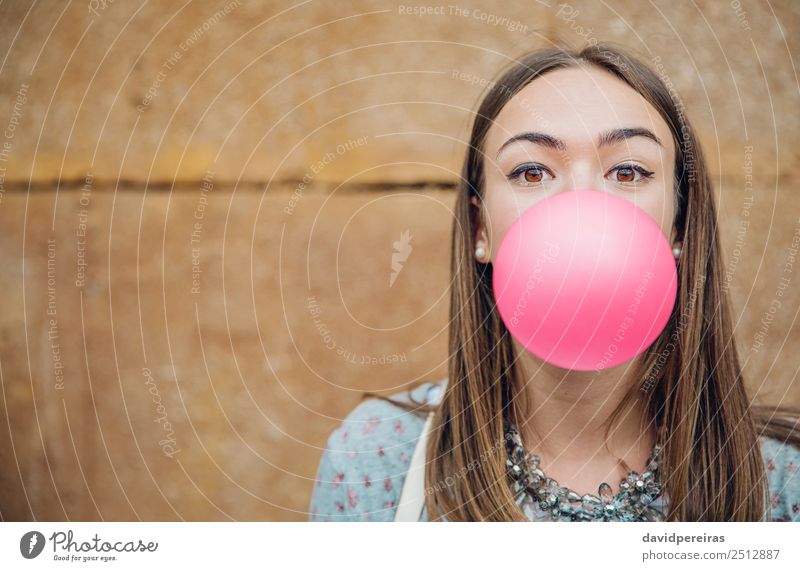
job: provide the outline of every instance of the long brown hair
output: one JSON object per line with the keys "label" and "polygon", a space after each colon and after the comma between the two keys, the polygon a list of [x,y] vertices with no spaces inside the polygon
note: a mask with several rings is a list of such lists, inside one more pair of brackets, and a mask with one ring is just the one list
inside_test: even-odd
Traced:
{"label": "long brown hair", "polygon": [[797,410],[753,405],[746,393],[732,329],[732,316],[726,292],[712,187],[701,148],[677,98],[653,70],[636,58],[615,47],[595,44],[577,52],[564,48],[535,51],[514,62],[488,89],[475,116],[456,200],[452,237],[448,384],[438,407],[395,403],[415,412],[436,411],[426,451],[426,508],[431,520],[464,521],[520,521],[528,519],[515,501],[505,463],[504,420],[510,418],[519,425],[528,408],[516,378],[512,340],[496,309],[492,289],[492,266],[474,260],[476,228],[480,221],[480,209],[470,202],[474,195],[480,204],[484,185],[483,148],[489,127],[507,102],[531,81],[553,70],[589,64],[609,71],[643,96],[669,125],[676,147],[675,172],[676,236],[683,244],[678,266],[679,292],[672,316],[660,336],[639,359],[634,377],[642,381],[633,385],[608,421],[608,431],[641,398],[663,446],[659,468],[668,502],[668,521],[757,521],[771,519],[768,484],[758,438],[762,434],[800,446]]}

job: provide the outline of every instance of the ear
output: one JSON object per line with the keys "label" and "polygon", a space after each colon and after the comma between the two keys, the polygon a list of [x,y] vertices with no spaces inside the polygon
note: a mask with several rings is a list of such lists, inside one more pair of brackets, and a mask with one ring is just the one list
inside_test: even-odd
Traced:
{"label": "ear", "polygon": [[484,222],[483,223],[484,212],[477,196],[470,196],[470,202],[473,207],[474,216],[472,218],[474,221],[475,229],[474,244],[482,243],[488,250],[488,238]]}
{"label": "ear", "polygon": [[671,247],[682,247],[682,240],[679,240],[677,235],[677,231],[675,227],[673,226],[670,237],[670,243]]}

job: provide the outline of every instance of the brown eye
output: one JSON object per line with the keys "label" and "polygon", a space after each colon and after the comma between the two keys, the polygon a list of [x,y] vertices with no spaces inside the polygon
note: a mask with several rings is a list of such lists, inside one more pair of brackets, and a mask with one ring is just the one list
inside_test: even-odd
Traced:
{"label": "brown eye", "polygon": [[532,167],[524,171],[525,179],[526,182],[537,183],[542,181],[543,173],[542,169],[538,167]]}
{"label": "brown eye", "polygon": [[636,184],[644,182],[644,180],[652,177],[654,173],[639,165],[633,164],[623,164],[613,168],[609,173],[614,175],[612,181],[614,182],[626,184]]}
{"label": "brown eye", "polygon": [[634,182],[636,173],[633,168],[627,167],[622,167],[617,170],[617,180],[620,182]]}
{"label": "brown eye", "polygon": [[507,175],[508,180],[520,186],[526,186],[531,187],[538,186],[554,178],[554,174],[543,165],[531,163],[527,163],[520,166]]}

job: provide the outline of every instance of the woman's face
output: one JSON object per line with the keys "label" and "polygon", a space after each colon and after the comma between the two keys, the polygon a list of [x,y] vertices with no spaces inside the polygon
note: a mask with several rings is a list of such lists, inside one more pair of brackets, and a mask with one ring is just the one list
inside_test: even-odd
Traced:
{"label": "woman's face", "polygon": [[592,188],[610,192],[631,201],[658,222],[665,237],[673,243],[674,191],[673,184],[675,153],[674,142],[668,127],[655,108],[629,86],[606,71],[595,67],[575,67],[550,72],[530,83],[513,97],[500,112],[487,134],[484,159],[485,183],[483,200],[482,223],[477,230],[476,243],[483,245],[489,258],[482,261],[493,262],[503,236],[516,219],[530,206],[557,193],[574,189]]}

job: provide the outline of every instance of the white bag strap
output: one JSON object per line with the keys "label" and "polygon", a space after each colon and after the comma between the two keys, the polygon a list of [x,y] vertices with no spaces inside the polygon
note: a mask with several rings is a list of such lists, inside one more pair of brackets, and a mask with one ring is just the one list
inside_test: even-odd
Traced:
{"label": "white bag strap", "polygon": [[426,420],[415,448],[403,486],[394,521],[419,521],[423,511],[425,496],[424,484],[425,470],[425,452],[427,439],[434,413],[430,412]]}

